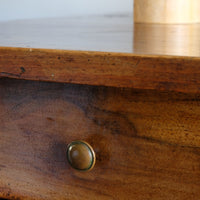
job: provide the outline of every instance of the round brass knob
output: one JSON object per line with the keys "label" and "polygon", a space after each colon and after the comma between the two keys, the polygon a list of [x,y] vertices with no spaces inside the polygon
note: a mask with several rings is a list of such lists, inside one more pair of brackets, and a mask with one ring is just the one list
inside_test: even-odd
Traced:
{"label": "round brass knob", "polygon": [[69,163],[74,169],[82,171],[88,171],[92,169],[94,167],[96,159],[95,153],[93,149],[87,142],[83,141],[74,141],[69,144],[68,143],[67,152],[67,158]]}

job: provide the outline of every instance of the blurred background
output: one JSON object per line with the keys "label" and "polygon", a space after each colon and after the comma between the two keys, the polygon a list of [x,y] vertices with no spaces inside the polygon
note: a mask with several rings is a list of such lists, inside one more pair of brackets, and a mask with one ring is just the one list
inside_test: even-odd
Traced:
{"label": "blurred background", "polygon": [[118,14],[125,14],[133,12],[133,0],[0,0],[0,21],[14,20],[19,19],[33,19],[37,18],[56,17],[74,16],[91,15],[95,15]]}

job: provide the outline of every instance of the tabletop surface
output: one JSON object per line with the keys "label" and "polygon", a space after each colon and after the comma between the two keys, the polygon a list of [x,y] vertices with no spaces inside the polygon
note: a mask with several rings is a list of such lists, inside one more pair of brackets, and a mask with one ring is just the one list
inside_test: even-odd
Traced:
{"label": "tabletop surface", "polygon": [[130,53],[145,55],[166,55],[185,56],[200,57],[200,24],[165,25],[155,24],[133,24],[133,19],[132,15],[128,15],[116,15],[96,16],[60,18],[45,19],[25,20],[18,20],[14,21],[0,22],[0,46],[5,47],[19,47],[32,48],[55,49],[73,50],[94,51],[107,52]]}
{"label": "tabletop surface", "polygon": [[100,86],[107,86],[140,89],[145,89],[182,92],[187,93],[196,93],[200,94],[200,24],[165,25],[157,24],[133,24],[133,19],[131,15],[109,15],[105,16],[99,16],[68,18],[59,18],[0,22],[0,78],[5,77],[32,80],[93,85]]}

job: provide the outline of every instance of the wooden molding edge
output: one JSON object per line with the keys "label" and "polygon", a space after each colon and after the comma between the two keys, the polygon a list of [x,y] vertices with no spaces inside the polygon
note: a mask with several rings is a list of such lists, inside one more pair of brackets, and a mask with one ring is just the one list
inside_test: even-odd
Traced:
{"label": "wooden molding edge", "polygon": [[138,55],[127,53],[88,52],[84,51],[53,50],[45,49],[17,48],[9,47],[0,47],[0,77],[6,77],[20,79],[69,83],[103,86],[122,87],[141,89],[152,89],[164,91],[173,91],[187,93],[200,93],[200,58],[190,57],[160,56],[142,55]]}

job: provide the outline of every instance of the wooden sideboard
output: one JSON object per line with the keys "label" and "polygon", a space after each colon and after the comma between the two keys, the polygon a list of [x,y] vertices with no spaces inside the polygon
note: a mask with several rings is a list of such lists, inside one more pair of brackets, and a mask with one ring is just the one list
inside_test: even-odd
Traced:
{"label": "wooden sideboard", "polygon": [[[0,198],[6,199],[29,200],[44,200],[108,199],[125,200],[129,199],[146,200],[152,199],[157,200],[165,199],[170,200],[200,200],[200,194],[200,36],[200,24],[170,25],[132,24],[132,16],[125,15],[117,16],[109,15],[102,17],[65,18],[0,22],[0,29]],[[66,155],[67,145],[75,140],[84,140],[93,147],[96,155],[96,162],[94,168],[88,172],[75,171],[69,164]]]}

